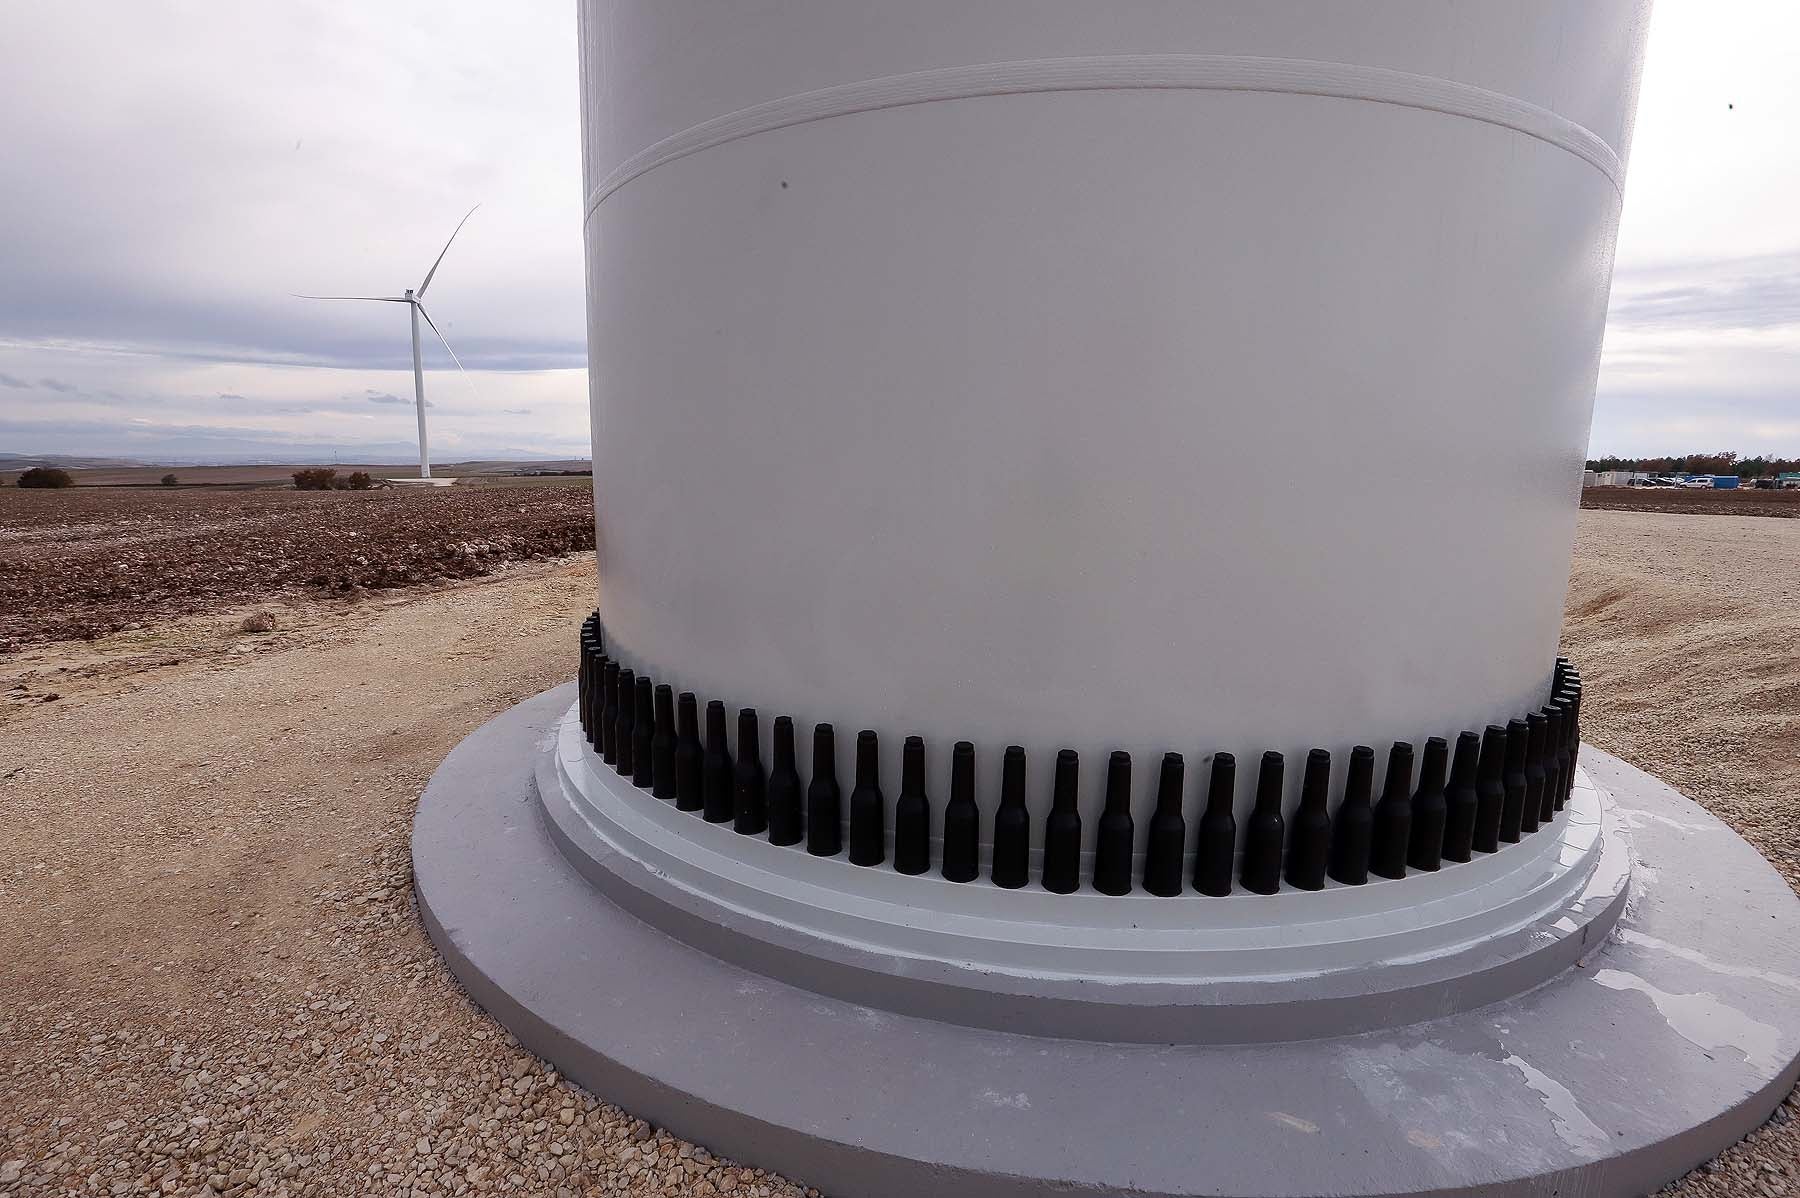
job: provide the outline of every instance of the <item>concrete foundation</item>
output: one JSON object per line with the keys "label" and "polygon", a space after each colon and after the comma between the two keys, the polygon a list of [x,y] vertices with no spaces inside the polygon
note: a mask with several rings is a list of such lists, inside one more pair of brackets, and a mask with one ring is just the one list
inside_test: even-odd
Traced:
{"label": "concrete foundation", "polygon": [[1302,891],[1210,898],[1191,891],[1176,900],[1148,894],[1051,893],[1039,885],[1003,890],[984,878],[961,884],[813,856],[701,820],[631,784],[598,759],[573,718],[560,722],[554,750],[536,761],[536,795],[554,843],[601,893],[653,927],[714,956],[805,989],[908,1015],[1024,1033],[1116,1042],[1223,1043],[1303,1039],[1433,1018],[1523,992],[1568,967],[1606,937],[1626,901],[1629,866],[1622,825],[1580,775],[1568,806],[1546,831],[1431,873]]}
{"label": "concrete foundation", "polygon": [[1708,1158],[1765,1119],[1800,1073],[1800,901],[1767,864],[1724,825],[1656,779],[1589,747],[1581,755],[1593,806],[1616,824],[1620,850],[1633,854],[1629,888],[1604,936],[1580,945],[1579,961],[1531,989],[1450,1014],[1349,1035],[1231,1044],[1124,1043],[1017,1033],[884,1009],[779,981],[663,933],[615,904],[560,850],[539,778],[554,777],[558,732],[574,695],[566,685],[521,704],[472,735],[444,762],[421,801],[413,839],[422,917],[457,978],[528,1046],[601,1096],[714,1149],[842,1195],[1035,1194],[1048,1190],[1159,1195],[1642,1194]]}

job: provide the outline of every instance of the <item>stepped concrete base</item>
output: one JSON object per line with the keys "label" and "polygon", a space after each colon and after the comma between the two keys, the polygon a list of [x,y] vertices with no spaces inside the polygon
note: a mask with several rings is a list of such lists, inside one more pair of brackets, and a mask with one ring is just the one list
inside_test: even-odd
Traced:
{"label": "stepped concrete base", "polygon": [[644,922],[698,950],[795,987],[900,1014],[1024,1034],[1117,1043],[1257,1043],[1337,1036],[1437,1018],[1519,994],[1561,973],[1604,941],[1628,898],[1630,845],[1622,821],[1578,771],[1570,800],[1546,829],[1467,862],[1356,886],[1330,881],[1322,891],[1167,897],[999,888],[984,878],[962,884],[850,864],[846,855],[819,857],[683,812],[619,775],[591,749],[573,709],[559,722],[556,750],[537,757],[536,797],[555,845],[601,894]]}
{"label": "stepped concrete base", "polygon": [[785,985],[677,942],[610,903],[559,853],[544,822],[535,778],[573,694],[566,685],[524,702],[471,735],[444,761],[422,799],[414,830],[414,865],[422,916],[455,976],[524,1043],[602,1097],[708,1147],[841,1195],[1021,1195],[1055,1191],[1157,1195],[1643,1194],[1713,1155],[1765,1119],[1800,1071],[1800,900],[1745,842],[1662,782],[1588,746],[1581,756],[1590,780],[1627,828],[1635,856],[1630,895],[1609,937],[1579,964],[1522,995],[1442,1018],[1363,1034],[1285,1043],[1222,1045],[1119,1044],[1035,1037],[906,1016]]}

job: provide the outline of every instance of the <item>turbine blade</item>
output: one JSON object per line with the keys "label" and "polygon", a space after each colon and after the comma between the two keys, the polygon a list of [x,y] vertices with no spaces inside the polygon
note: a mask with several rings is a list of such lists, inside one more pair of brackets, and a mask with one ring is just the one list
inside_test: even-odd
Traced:
{"label": "turbine blade", "polygon": [[418,289],[417,295],[422,298],[444,257],[460,230],[480,204],[477,204],[469,210],[458,224],[446,244]]}
{"label": "turbine blade", "polygon": [[449,353],[470,388],[472,394],[479,401],[479,394],[476,390],[471,377],[422,304],[417,304],[417,310]]}
{"label": "turbine blade", "polygon": [[409,302],[403,297],[347,296],[330,295],[332,296],[306,295],[295,293],[289,293],[295,298],[300,298],[312,300],[346,300],[392,302],[404,303]]}

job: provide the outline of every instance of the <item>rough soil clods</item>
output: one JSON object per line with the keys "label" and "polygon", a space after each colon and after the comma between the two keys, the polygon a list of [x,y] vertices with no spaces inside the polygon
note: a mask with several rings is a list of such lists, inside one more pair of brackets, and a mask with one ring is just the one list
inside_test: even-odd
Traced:
{"label": "rough soil clods", "polygon": [[35,491],[0,488],[0,652],[27,643],[107,635],[161,618],[295,593],[337,595],[486,575],[508,561],[542,559],[594,547],[592,496],[586,485],[528,488],[461,486],[447,488],[364,492],[87,490]]}
{"label": "rough soil clods", "polygon": [[1747,488],[1712,490],[1679,488],[1591,487],[1582,490],[1581,506],[1586,509],[1638,511],[1706,515],[1800,517],[1800,489],[1770,490]]}

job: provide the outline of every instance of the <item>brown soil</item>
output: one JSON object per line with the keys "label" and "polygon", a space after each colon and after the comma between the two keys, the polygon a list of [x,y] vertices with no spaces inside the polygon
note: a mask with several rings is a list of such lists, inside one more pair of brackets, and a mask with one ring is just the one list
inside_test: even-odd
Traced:
{"label": "brown soil", "polygon": [[338,492],[186,490],[0,489],[0,653],[25,643],[104,635],[177,615],[270,597],[354,593],[485,575],[505,562],[539,559],[594,547],[591,489],[582,485],[532,488],[453,487],[438,489]]}
{"label": "brown soil", "polygon": [[[424,937],[410,898],[407,831],[420,788],[459,738],[507,706],[573,675],[572,632],[595,594],[591,557],[509,567],[492,579],[393,592],[357,603],[304,598],[160,621],[94,642],[29,645],[0,661],[0,823],[9,830],[0,883],[0,1193],[439,1194],[799,1194],[790,1182],[719,1160],[584,1094],[527,1056],[461,995]],[[1590,687],[1584,718],[1589,739],[1673,781],[1721,815],[1800,882],[1792,845],[1800,786],[1800,522],[1584,512],[1571,584],[1566,640]],[[1682,1195],[1780,1195],[1800,1188],[1800,1140],[1791,1098],[1777,1119],[1678,1186]],[[257,609],[274,615],[274,632],[239,631]]]}
{"label": "brown soil", "polygon": [[1741,487],[1730,490],[1708,490],[1677,488],[1593,487],[1582,490],[1581,507],[1585,509],[1614,510],[1712,515],[1800,517],[1800,489],[1768,490]]}
{"label": "brown soil", "polygon": [[[294,464],[270,463],[192,466],[138,465],[116,462],[91,464],[66,466],[75,487],[139,487],[160,486],[163,475],[175,474],[179,487],[291,487],[292,472],[305,467]],[[585,460],[520,461],[492,460],[432,464],[434,477],[504,477],[520,471],[590,470],[592,464]],[[417,461],[397,464],[347,463],[332,466],[342,478],[357,470],[367,472],[378,479],[417,476]],[[25,467],[0,470],[0,484],[14,482]]]}

